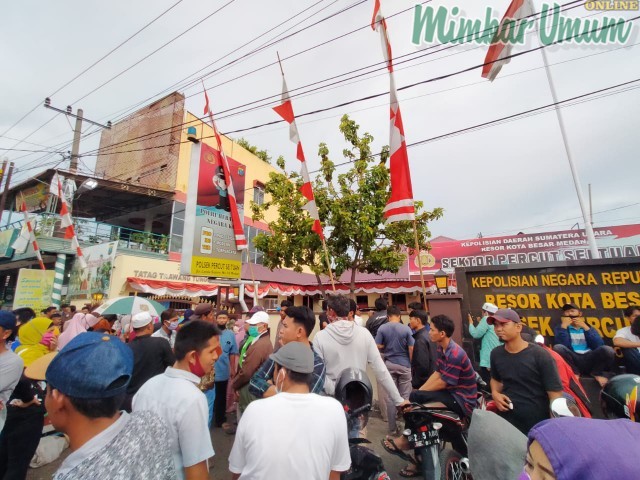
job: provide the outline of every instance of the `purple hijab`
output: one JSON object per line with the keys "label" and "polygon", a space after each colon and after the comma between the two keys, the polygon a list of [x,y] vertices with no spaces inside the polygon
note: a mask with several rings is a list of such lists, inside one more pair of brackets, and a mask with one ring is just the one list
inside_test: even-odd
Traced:
{"label": "purple hijab", "polygon": [[639,477],[640,468],[638,462],[640,455],[640,424],[625,419],[613,420],[602,420],[566,417],[547,420],[539,423],[529,431],[529,444],[536,439],[549,459],[558,480],[600,480],[608,478],[630,479]]}

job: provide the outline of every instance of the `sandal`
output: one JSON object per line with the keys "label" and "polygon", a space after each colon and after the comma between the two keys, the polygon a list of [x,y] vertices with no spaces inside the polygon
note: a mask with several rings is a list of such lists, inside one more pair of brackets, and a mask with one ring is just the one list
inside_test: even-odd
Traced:
{"label": "sandal", "polygon": [[407,467],[405,467],[399,471],[399,475],[402,477],[407,478],[413,478],[422,476],[422,474],[416,470],[411,469]]}
{"label": "sandal", "polygon": [[[381,444],[385,451],[392,455],[398,456],[398,457],[415,465],[416,463],[415,459],[409,455],[404,453],[396,444],[392,437],[387,436],[387,437],[381,440]],[[392,444],[390,448],[385,442]]]}

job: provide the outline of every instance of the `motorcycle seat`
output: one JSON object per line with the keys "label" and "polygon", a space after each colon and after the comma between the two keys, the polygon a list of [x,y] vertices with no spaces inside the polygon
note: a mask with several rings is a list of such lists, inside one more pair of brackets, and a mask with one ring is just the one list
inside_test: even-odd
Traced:
{"label": "motorcycle seat", "polygon": [[453,411],[449,410],[445,408],[441,408],[427,407],[427,408],[432,415],[443,420],[449,421],[454,423],[463,424],[463,419],[460,415]]}

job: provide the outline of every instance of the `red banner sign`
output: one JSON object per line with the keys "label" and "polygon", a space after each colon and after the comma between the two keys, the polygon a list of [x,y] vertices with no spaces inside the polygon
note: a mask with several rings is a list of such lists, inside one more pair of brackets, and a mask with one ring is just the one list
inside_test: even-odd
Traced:
{"label": "red banner sign", "polygon": [[[431,274],[441,269],[450,274],[457,267],[468,267],[517,264],[592,259],[584,230],[565,230],[561,231],[496,237],[490,237],[432,243],[430,252],[422,252],[423,273]],[[640,257],[640,224],[604,227],[594,229],[598,249],[602,258]],[[419,264],[416,254],[409,257],[409,275],[419,275]]]}

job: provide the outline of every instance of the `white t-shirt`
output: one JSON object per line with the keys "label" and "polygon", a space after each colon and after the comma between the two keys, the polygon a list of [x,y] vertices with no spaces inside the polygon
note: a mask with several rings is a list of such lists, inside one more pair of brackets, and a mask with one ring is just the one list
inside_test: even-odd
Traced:
{"label": "white t-shirt", "polygon": [[175,340],[177,335],[177,331],[172,332],[170,335],[166,333],[162,327],[159,329],[151,335],[153,337],[166,339],[170,344],[171,348],[173,349],[175,345]]}
{"label": "white t-shirt", "polygon": [[[637,336],[632,333],[631,332],[631,327],[624,327],[617,331],[614,337],[615,338],[621,338],[627,340],[631,342],[640,342],[640,337]],[[640,352],[640,346],[636,349]]]}
{"label": "white t-shirt", "polygon": [[167,367],[165,373],[151,378],[141,387],[133,399],[132,406],[134,412],[143,411],[152,411],[163,420],[169,428],[171,449],[177,473],[179,479],[184,479],[184,467],[190,467],[208,459],[213,456],[214,452],[208,426],[208,404],[205,396],[198,388],[200,378],[189,372],[171,367]]}
{"label": "white t-shirt", "polygon": [[339,402],[333,398],[320,396],[316,394],[292,394],[283,392],[269,398],[252,402],[243,414],[239,423],[233,447],[229,459],[229,471],[240,475],[241,480],[282,479],[328,480],[331,470],[340,471],[348,470],[351,463],[345,414]]}

